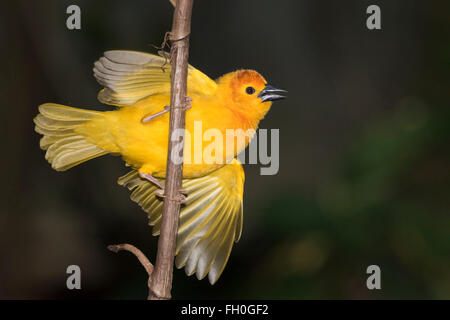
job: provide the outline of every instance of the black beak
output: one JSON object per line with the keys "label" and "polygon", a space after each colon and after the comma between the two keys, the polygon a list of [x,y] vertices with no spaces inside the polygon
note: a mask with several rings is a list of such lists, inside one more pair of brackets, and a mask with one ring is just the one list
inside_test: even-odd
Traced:
{"label": "black beak", "polygon": [[280,94],[283,93],[287,93],[287,91],[285,90],[279,89],[274,87],[270,85],[266,85],[264,89],[258,94],[258,97],[262,99],[262,102],[269,101],[273,101],[283,99],[286,97]]}

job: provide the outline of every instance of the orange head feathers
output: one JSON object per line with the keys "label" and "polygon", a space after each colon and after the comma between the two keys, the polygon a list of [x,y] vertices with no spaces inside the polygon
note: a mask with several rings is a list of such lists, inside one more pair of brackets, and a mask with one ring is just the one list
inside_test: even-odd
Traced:
{"label": "orange head feathers", "polygon": [[223,76],[217,80],[219,94],[222,94],[226,98],[232,98],[223,100],[226,101],[230,101],[227,107],[247,118],[258,121],[262,119],[271,107],[272,101],[282,99],[285,97],[280,94],[287,91],[279,89],[272,86],[268,85],[264,77],[254,70],[237,70]]}

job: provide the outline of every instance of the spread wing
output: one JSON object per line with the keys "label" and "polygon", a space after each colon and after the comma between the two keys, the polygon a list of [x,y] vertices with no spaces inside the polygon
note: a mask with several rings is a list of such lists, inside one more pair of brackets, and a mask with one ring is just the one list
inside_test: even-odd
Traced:
{"label": "spread wing", "polygon": [[[97,80],[104,88],[99,92],[98,97],[99,101],[106,104],[118,106],[124,106],[132,104],[137,101],[150,95],[158,93],[170,93],[170,81],[171,71],[170,58],[168,53],[161,51],[159,56],[147,53],[135,51],[115,50],[104,52],[104,56],[94,63],[94,76]],[[214,81],[200,71],[189,65],[188,70],[188,92],[197,92],[207,94],[212,93],[216,89],[217,85]]]}
{"label": "spread wing", "polygon": [[[198,280],[203,279],[207,274],[211,284],[215,283],[224,269],[227,262],[234,242],[239,241],[242,231],[243,209],[243,194],[244,174],[242,165],[236,160],[203,177],[183,180],[183,188],[187,190],[188,194],[186,201],[181,208],[177,240],[175,265],[179,268],[185,267],[185,271],[189,275],[196,273]],[[159,235],[163,201],[155,195],[157,187],[151,183],[140,178],[136,170],[134,170],[119,178],[118,183],[132,190],[131,199],[139,204],[148,213],[149,224],[153,226],[153,235]]]}

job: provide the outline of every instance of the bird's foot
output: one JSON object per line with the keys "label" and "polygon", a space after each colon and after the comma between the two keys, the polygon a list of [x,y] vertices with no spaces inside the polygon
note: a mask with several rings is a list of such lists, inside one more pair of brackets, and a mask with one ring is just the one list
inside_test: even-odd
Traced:
{"label": "bird's foot", "polygon": [[187,96],[185,98],[185,110],[188,110],[192,108],[192,103],[193,99],[191,97]]}
{"label": "bird's foot", "polygon": [[169,105],[165,105],[163,110],[156,113],[150,115],[146,115],[141,121],[143,123],[147,123],[164,114],[170,111],[170,107]]}
{"label": "bird's foot", "polygon": [[[163,110],[153,114],[147,115],[140,121],[143,123],[147,123],[164,114],[169,112],[170,111],[170,107],[169,105],[165,105]],[[192,105],[191,103],[193,99],[190,97],[186,96],[186,100],[184,110],[185,108],[185,111],[190,109],[191,107],[192,109]]]}
{"label": "bird's foot", "polygon": [[[174,200],[181,203],[182,204],[186,202],[187,196],[188,195],[187,190],[183,189],[181,189],[178,194],[177,194],[173,200]],[[168,197],[164,194],[165,192],[164,188],[163,188],[155,191],[155,195],[161,198],[166,198]]]}
{"label": "bird's foot", "polygon": [[154,177],[150,174],[140,172],[139,174],[141,178],[142,178],[149,181],[154,184],[161,189],[164,189],[164,183],[163,183],[158,179]]}

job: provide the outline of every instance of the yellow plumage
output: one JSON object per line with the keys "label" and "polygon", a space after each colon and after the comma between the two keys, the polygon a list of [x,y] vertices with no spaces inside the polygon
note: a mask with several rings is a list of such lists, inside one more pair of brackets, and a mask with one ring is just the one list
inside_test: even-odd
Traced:
{"label": "yellow plumage", "polygon": [[[134,169],[117,181],[132,190],[131,199],[139,204],[147,213],[155,235],[159,234],[162,206],[162,200],[155,195],[157,188],[153,183],[141,178],[140,174],[149,174],[164,182],[167,155],[169,118],[168,112],[146,123],[141,122],[143,118],[161,111],[170,103],[170,67],[166,57],[131,51],[108,51],[94,65],[94,76],[104,87],[97,96],[101,102],[119,107],[112,111],[102,112],[79,109],[50,103],[39,106],[40,113],[35,119],[36,131],[43,135],[40,144],[42,149],[46,150],[46,158],[55,170],[64,171],[85,161],[108,153],[120,155]],[[176,253],[176,265],[180,268],[184,266],[188,275],[195,273],[200,280],[208,274],[211,283],[217,281],[226,264],[234,241],[238,241],[242,230],[242,208],[244,173],[241,165],[234,157],[248,145],[250,138],[241,132],[231,142],[241,141],[236,147],[229,147],[231,141],[223,141],[222,153],[218,151],[214,154],[215,163],[207,163],[202,156],[208,143],[204,143],[200,149],[195,147],[194,134],[185,142],[185,160],[189,160],[183,166],[183,187],[189,193],[181,210]],[[201,134],[210,129],[219,130],[225,137],[227,129],[256,129],[259,123],[271,106],[270,99],[262,99],[266,85],[265,79],[253,70],[241,70],[227,74],[214,81],[190,65],[188,71],[188,95],[192,100],[192,108],[186,112],[186,130],[192,134],[201,120]],[[192,163],[192,159],[201,159],[201,163]]]}

